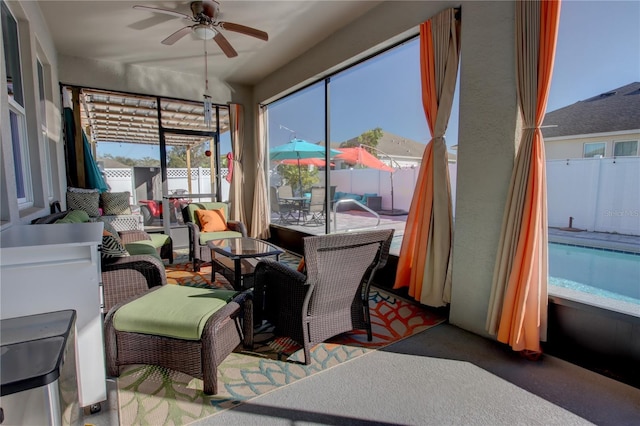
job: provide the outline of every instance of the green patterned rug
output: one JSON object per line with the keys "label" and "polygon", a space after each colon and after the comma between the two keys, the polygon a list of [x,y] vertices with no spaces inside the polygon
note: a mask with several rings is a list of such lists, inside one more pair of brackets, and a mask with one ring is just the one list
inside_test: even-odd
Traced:
{"label": "green patterned rug", "polygon": [[[379,290],[373,290],[370,295],[373,341],[368,343],[365,330],[357,330],[337,336],[313,348],[311,353],[312,361],[310,366],[276,360],[278,351],[293,353],[291,359],[302,360],[302,354],[298,345],[285,339],[274,339],[268,328],[256,330],[256,343],[254,351],[246,352],[241,346],[221,363],[218,374],[219,392],[214,396],[205,395],[202,391],[202,381],[181,373],[160,367],[137,365],[126,367],[117,380],[120,425],[183,425],[215,414],[238,405],[257,396],[307,377],[424,330],[446,320],[423,310],[419,307]],[[169,284],[204,287],[229,285],[223,278],[219,277],[211,284],[211,267],[204,267],[196,274],[183,253],[178,253],[175,263],[166,267]],[[285,253],[280,260],[296,267],[299,258]]]}

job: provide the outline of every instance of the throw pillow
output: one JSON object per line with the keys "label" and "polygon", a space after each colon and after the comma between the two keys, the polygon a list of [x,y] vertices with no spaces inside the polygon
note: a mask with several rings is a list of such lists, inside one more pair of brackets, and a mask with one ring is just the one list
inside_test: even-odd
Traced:
{"label": "throw pillow", "polygon": [[102,259],[106,261],[112,261],[118,258],[125,257],[129,256],[129,254],[119,239],[107,231],[103,231],[101,254]]}
{"label": "throw pillow", "polygon": [[201,232],[212,232],[227,231],[227,223],[225,214],[224,209],[205,210],[201,209],[196,209],[195,213],[199,223]]}
{"label": "throw pillow", "polygon": [[82,223],[89,222],[90,218],[86,212],[82,210],[71,210],[62,218],[55,221],[56,224],[61,223]]}
{"label": "throw pillow", "polygon": [[306,273],[306,269],[305,260],[303,256],[300,261],[297,267],[297,271],[302,273]]}
{"label": "throw pillow", "polygon": [[121,240],[120,236],[118,232],[113,226],[110,222],[107,221],[102,218],[98,218],[98,221],[102,222],[104,227],[104,231],[108,232],[121,242]]}
{"label": "throw pillow", "polygon": [[97,217],[100,215],[99,208],[99,192],[84,193],[70,192],[68,191],[66,194],[67,208],[71,210],[83,210],[91,217]]}
{"label": "throw pillow", "polygon": [[130,200],[130,192],[105,192],[100,195],[100,200],[103,210],[104,215],[131,215]]}
{"label": "throw pillow", "polygon": [[67,190],[68,192],[81,193],[94,193],[98,192],[99,194],[99,190],[97,189],[91,189],[72,187],[68,187]]}

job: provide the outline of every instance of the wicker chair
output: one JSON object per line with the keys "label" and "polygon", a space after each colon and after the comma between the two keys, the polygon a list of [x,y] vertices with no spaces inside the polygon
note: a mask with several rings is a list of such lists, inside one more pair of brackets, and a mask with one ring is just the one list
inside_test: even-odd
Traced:
{"label": "wicker chair", "polygon": [[201,209],[210,210],[219,209],[223,209],[225,213],[225,217],[229,218],[229,208],[227,203],[219,202],[208,202],[198,203],[194,202],[185,206],[182,211],[183,219],[189,230],[189,257],[193,262],[193,271],[199,271],[202,263],[211,262],[211,249],[207,246],[207,242],[211,240],[218,239],[240,237],[247,237],[247,230],[245,224],[239,221],[227,220],[227,230],[216,232],[202,233],[194,211]]}
{"label": "wicker chair", "polygon": [[376,271],[385,265],[394,231],[389,229],[308,237],[304,238],[304,251],[307,274],[303,274],[275,261],[265,260],[258,263],[255,270],[254,305],[258,322],[262,320],[262,314],[274,327],[275,335],[289,337],[304,346],[304,364],[310,364],[310,348],[334,336],[357,328],[367,330],[368,340],[372,340],[372,335],[368,301],[369,289]]}
{"label": "wicker chair", "polygon": [[[114,306],[135,296],[146,292],[151,288],[167,284],[166,270],[161,260],[151,255],[133,255],[115,259],[109,262],[101,262],[101,276],[103,295],[103,313],[107,312]],[[124,244],[150,238],[145,231],[121,231],[120,235]],[[33,220],[32,224],[53,224],[57,220],[65,216],[69,212],[65,211],[48,215],[44,217]],[[161,256],[166,257],[170,255],[166,252],[160,252]],[[167,245],[163,250],[172,250],[171,246]]]}
{"label": "wicker chair", "polygon": [[[119,331],[114,328],[114,316],[117,310],[127,302],[116,305],[106,315],[104,323],[107,375],[114,377],[120,376],[120,366],[135,364],[157,365],[184,373],[203,380],[203,389],[205,394],[217,394],[218,389],[217,376],[217,369],[220,364],[241,342],[250,349],[253,345],[253,310],[251,302],[251,290],[238,294],[235,298],[213,314],[206,322],[200,340],[186,340],[163,336]],[[157,288],[128,301],[128,302],[144,296]]]}

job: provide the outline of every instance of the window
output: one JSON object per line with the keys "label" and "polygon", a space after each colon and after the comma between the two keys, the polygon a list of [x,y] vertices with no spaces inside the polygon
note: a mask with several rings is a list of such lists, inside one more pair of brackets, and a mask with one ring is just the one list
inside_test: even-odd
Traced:
{"label": "window", "polygon": [[28,141],[26,135],[26,120],[24,102],[18,34],[18,25],[15,19],[4,2],[1,5],[2,31],[4,50],[8,97],[11,137],[13,151],[14,167],[18,203],[21,208],[30,206],[32,199],[32,190],[30,176]]}
{"label": "window", "polygon": [[629,156],[638,156],[638,141],[621,141],[619,142],[615,142],[614,147],[614,157]]}
{"label": "window", "polygon": [[41,120],[41,140],[43,147],[43,151],[47,183],[48,197],[51,201],[53,197],[53,178],[51,160],[50,142],[48,136],[46,110],[45,79],[45,74],[44,67],[41,61],[38,58],[37,63],[37,67],[38,83]]}
{"label": "window", "polygon": [[596,143],[585,143],[584,145],[583,158],[604,157],[605,155],[606,143],[602,142]]}

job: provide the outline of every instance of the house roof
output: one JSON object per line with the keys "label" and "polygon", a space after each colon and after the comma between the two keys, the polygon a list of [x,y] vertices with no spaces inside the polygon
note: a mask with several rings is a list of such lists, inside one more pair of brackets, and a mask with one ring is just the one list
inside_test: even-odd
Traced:
{"label": "house roof", "polygon": [[[377,148],[381,152],[393,157],[400,157],[421,159],[426,145],[421,143],[383,130],[383,136],[379,139]],[[341,142],[336,143],[332,143],[330,147],[339,149]],[[357,142],[358,137],[354,137],[344,142]]]}
{"label": "house roof", "polygon": [[545,138],[611,132],[640,129],[640,120],[639,116],[640,106],[640,81],[629,84],[572,104],[546,114],[542,131]]}

